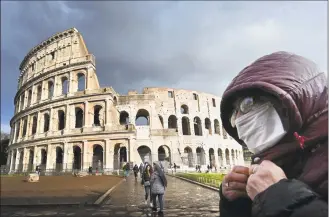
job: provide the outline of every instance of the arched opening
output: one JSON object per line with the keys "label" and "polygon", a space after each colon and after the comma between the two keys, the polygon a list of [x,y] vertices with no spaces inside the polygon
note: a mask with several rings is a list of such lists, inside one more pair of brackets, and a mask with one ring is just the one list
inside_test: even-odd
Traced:
{"label": "arched opening", "polygon": [[40,102],[41,100],[42,92],[42,88],[40,84],[37,88],[37,102]]}
{"label": "arched opening", "polygon": [[49,124],[50,118],[48,113],[45,113],[44,116],[44,127],[43,131],[46,132],[50,131],[49,130]]}
{"label": "arched opening", "polygon": [[142,126],[149,125],[150,123],[150,119],[149,112],[147,110],[143,109],[139,109],[136,115],[136,119],[135,122],[136,126]]}
{"label": "arched opening", "polygon": [[114,150],[113,163],[114,169],[121,169],[123,165],[124,164],[128,161],[127,150],[127,148],[121,144],[120,145],[119,143],[114,146]]}
{"label": "arched opening", "polygon": [[117,105],[117,97],[115,95],[113,98],[113,104],[116,105]]}
{"label": "arched opening", "polygon": [[103,169],[103,147],[100,145],[96,144],[95,146],[94,144],[93,151],[93,162],[92,167],[99,171],[102,171]]}
{"label": "arched opening", "polygon": [[24,154],[23,150],[21,151],[19,151],[19,164],[18,171],[21,172],[23,171],[23,166]]}
{"label": "arched opening", "polygon": [[177,119],[175,115],[170,115],[168,119],[168,128],[171,129],[176,129],[177,127]]}
{"label": "arched opening", "polygon": [[233,148],[231,151],[232,160],[232,164],[235,165],[235,152]]}
{"label": "arched opening", "polygon": [[227,149],[225,149],[226,165],[230,165],[230,157],[229,150]]}
{"label": "arched opening", "polygon": [[224,128],[223,126],[222,130],[223,134],[223,138],[226,139],[227,139],[227,133],[225,129]]}
{"label": "arched opening", "polygon": [[66,77],[62,77],[61,82],[62,91],[62,95],[69,93],[68,92],[68,79]]}
{"label": "arched opening", "polygon": [[94,107],[94,126],[101,126],[100,116],[100,112],[102,108],[101,106],[97,105],[95,106]]}
{"label": "arched opening", "polygon": [[80,170],[81,168],[81,148],[78,146],[73,146],[73,152],[74,156],[73,163],[73,169],[75,169]]}
{"label": "arched opening", "polygon": [[77,107],[75,109],[75,128],[82,128],[83,126],[83,110],[81,108]]}
{"label": "arched opening", "polygon": [[164,128],[163,117],[160,115],[158,115],[161,125],[162,128]]}
{"label": "arched opening", "polygon": [[30,150],[29,153],[28,167],[28,171],[31,172],[33,169],[33,165],[34,155],[34,151],[32,150]]}
{"label": "arched opening", "polygon": [[205,127],[208,131],[208,132],[211,136],[212,132],[211,122],[209,118],[206,118],[205,121]]}
{"label": "arched opening", "polygon": [[182,117],[182,127],[183,135],[191,135],[190,126],[189,118],[187,117]]}
{"label": "arched opening", "polygon": [[17,169],[16,166],[16,158],[17,156],[16,151],[14,151],[13,156],[12,170],[15,171]]}
{"label": "arched opening", "polygon": [[235,156],[236,164],[238,164],[239,157],[238,152],[239,151],[235,150]]}
{"label": "arched opening", "polygon": [[62,171],[63,167],[63,149],[60,147],[56,147],[56,167],[55,167],[57,172],[58,172]]}
{"label": "arched opening", "polygon": [[16,126],[16,132],[15,139],[17,140],[19,136],[20,130],[20,125],[21,127],[20,122],[19,120],[17,123],[16,121],[17,126],[16,124],[17,128]]}
{"label": "arched opening", "polygon": [[169,166],[169,165],[171,162],[171,157],[170,148],[168,146],[164,145],[163,145],[158,148],[158,159],[159,161],[163,161],[163,165]]}
{"label": "arched opening", "polygon": [[28,120],[24,119],[23,124],[23,137],[26,136],[27,128],[27,121]]}
{"label": "arched opening", "polygon": [[218,149],[218,154],[219,166],[223,166],[223,162],[224,164],[223,159],[223,154],[221,149],[219,147]]}
{"label": "arched opening", "polygon": [[65,115],[64,111],[60,110],[58,112],[58,130],[63,130],[65,126]]}
{"label": "arched opening", "polygon": [[221,135],[220,134],[220,127],[219,122],[216,118],[214,121],[215,134]]}
{"label": "arched opening", "polygon": [[213,166],[215,166],[216,162],[215,161],[215,157],[214,150],[215,149],[211,148],[209,150],[209,164]]}
{"label": "arched opening", "polygon": [[141,159],[141,160],[143,163],[147,162],[152,163],[151,149],[149,147],[145,146],[139,146],[137,150]]}
{"label": "arched opening", "polygon": [[120,125],[127,125],[129,122],[129,114],[125,111],[121,111],[120,114]]}
{"label": "arched opening", "polygon": [[195,135],[198,136],[202,136],[202,128],[201,121],[199,117],[195,117],[194,120],[194,127]]}
{"label": "arched opening", "polygon": [[31,88],[28,92],[28,101],[27,106],[29,107],[31,104],[32,95],[32,91]]}
{"label": "arched opening", "polygon": [[22,110],[24,108],[25,94],[24,92],[21,96],[20,110]]}
{"label": "arched opening", "polygon": [[181,114],[189,114],[189,110],[187,104],[186,106],[185,104],[181,106]]}
{"label": "arched opening", "polygon": [[200,165],[204,165],[206,164],[205,159],[205,152],[203,148],[199,147],[196,149],[197,159],[197,164]]}
{"label": "arched opening", "polygon": [[54,86],[52,81],[48,81],[48,99],[51,99],[53,97],[54,87]]}
{"label": "arched opening", "polygon": [[47,151],[45,149],[41,149],[41,160],[40,169],[44,171],[45,171],[46,167],[47,159]]}
{"label": "arched opening", "polygon": [[189,167],[193,167],[194,163],[193,153],[191,148],[190,147],[186,147],[184,148],[185,160],[185,165],[186,163]]}
{"label": "arched opening", "polygon": [[34,116],[32,122],[32,135],[36,134],[37,128],[37,118],[38,117]]}
{"label": "arched opening", "polygon": [[82,73],[78,73],[77,77],[78,85],[78,91],[82,91],[85,90],[85,75]]}

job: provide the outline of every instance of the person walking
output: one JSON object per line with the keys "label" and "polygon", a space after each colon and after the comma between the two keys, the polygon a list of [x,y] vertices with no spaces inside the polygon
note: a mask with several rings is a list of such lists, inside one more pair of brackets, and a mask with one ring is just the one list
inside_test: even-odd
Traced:
{"label": "person walking", "polygon": [[139,168],[137,164],[136,163],[133,169],[135,178],[135,180],[137,180],[137,176],[139,171]]}
{"label": "person walking", "polygon": [[124,177],[126,181],[127,179],[127,178],[129,175],[130,168],[130,164],[127,162],[123,167]]}
{"label": "person walking", "polygon": [[142,162],[139,167],[140,176],[142,179],[144,165],[143,164]]}
{"label": "person walking", "polygon": [[223,127],[230,136],[253,153],[251,167],[236,166],[224,178],[220,187],[220,217],[261,217],[265,216],[278,217],[328,217],[328,88],[326,74],[318,68],[315,63],[301,56],[285,52],[276,52],[260,58],[242,70],[233,80],[223,93],[220,110]]}
{"label": "person walking", "polygon": [[153,168],[154,172],[151,176],[150,184],[151,182],[151,192],[152,196],[153,206],[152,210],[157,212],[156,198],[158,198],[159,203],[160,207],[159,214],[163,214],[164,203],[163,198],[167,184],[167,180],[163,171],[158,163],[153,163]]}
{"label": "person walking", "polygon": [[[144,185],[145,197],[145,205],[149,205],[148,204],[152,207],[153,203],[152,205],[151,191],[150,190],[151,186],[150,179],[153,172],[151,165],[147,163],[145,163],[145,168],[143,169],[142,180],[142,185]],[[148,199],[149,197],[150,201],[148,203]]]}
{"label": "person walking", "polygon": [[176,174],[176,170],[177,166],[174,162],[174,170]]}

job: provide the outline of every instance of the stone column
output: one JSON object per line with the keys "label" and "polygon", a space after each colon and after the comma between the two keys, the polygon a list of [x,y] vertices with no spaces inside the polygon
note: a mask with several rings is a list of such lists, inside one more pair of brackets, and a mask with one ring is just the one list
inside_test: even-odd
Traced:
{"label": "stone column", "polygon": [[69,150],[69,146],[67,142],[68,141],[64,141],[63,150],[63,171],[65,172],[67,171],[69,167],[68,167],[70,163],[69,160],[71,156],[70,155]]}
{"label": "stone column", "polygon": [[58,80],[58,76],[55,76],[54,79],[54,86],[53,93],[53,97],[57,97],[58,96],[62,94],[59,94],[59,90],[58,85],[59,87]]}
{"label": "stone column", "polygon": [[33,155],[34,153],[33,160],[33,168],[34,166],[33,170],[35,170],[36,165],[39,164],[37,157],[38,159],[38,153],[37,155],[38,149],[35,145],[34,147],[34,150]]}
{"label": "stone column", "polygon": [[18,149],[16,149],[16,153],[15,166],[15,171],[19,170],[18,169],[19,164],[20,154]]}
{"label": "stone column", "polygon": [[227,166],[227,162],[225,161],[227,161],[226,156],[226,149],[224,149],[226,148],[222,149],[222,163],[223,161],[222,166],[226,167]]}
{"label": "stone column", "polygon": [[46,98],[46,91],[47,93],[46,88],[46,81],[42,81],[42,85],[41,83],[42,87],[41,100],[40,101],[47,99]]}
{"label": "stone column", "polygon": [[13,166],[14,161],[13,163],[14,157],[13,159],[14,155],[13,152],[14,154],[14,150],[11,150],[10,153],[10,161],[9,168],[9,172],[12,173],[13,169],[14,164]]}
{"label": "stone column", "polygon": [[127,156],[129,152],[129,158],[130,162],[134,162],[134,164],[136,163],[135,154],[136,153],[132,150],[134,150],[136,146],[136,139],[134,138],[130,138],[128,141],[128,145],[127,154]]}
{"label": "stone column", "polygon": [[86,101],[84,103],[84,123],[83,127],[91,127],[90,119],[89,108],[89,103],[90,102]]}
{"label": "stone column", "polygon": [[17,133],[17,120],[14,124],[14,131],[13,136],[13,140],[12,140],[14,144],[17,140],[17,135],[16,137]]}
{"label": "stone column", "polygon": [[47,156],[46,167],[46,171],[47,173],[52,172],[52,171],[54,167],[53,158],[52,153],[53,155],[53,152],[51,144],[48,144],[47,149]]}
{"label": "stone column", "polygon": [[53,119],[55,118],[53,112],[54,114],[52,106],[50,109],[49,116],[49,128],[48,132],[50,133],[56,129],[56,127],[53,127]]}
{"label": "stone column", "polygon": [[91,76],[93,68],[91,67],[87,67],[86,70],[85,81],[86,79],[85,83],[86,81],[86,88],[84,89],[88,90],[92,88],[89,87],[91,86],[90,81],[90,79],[89,79]]}
{"label": "stone column", "polygon": [[41,119],[40,110],[37,114],[37,126],[36,133],[37,135],[41,133],[41,130],[39,129],[42,129],[41,124]]}
{"label": "stone column", "polygon": [[70,127],[70,118],[71,114],[70,111],[70,107],[67,103],[66,107],[65,116],[65,131],[69,131]]}
{"label": "stone column", "polygon": [[31,136],[32,133],[31,120],[29,119],[33,119],[33,116],[29,115],[27,117],[27,123],[26,136],[24,137],[28,137]]}
{"label": "stone column", "polygon": [[88,147],[87,140],[84,140],[83,143],[83,153],[82,164],[82,168],[83,170],[87,170],[90,163],[91,163],[89,159],[89,152]]}
{"label": "stone column", "polygon": [[23,151],[23,172],[26,172],[28,168],[27,162],[27,158],[28,154],[27,156],[28,151],[27,153],[27,148],[24,148]]}
{"label": "stone column", "polygon": [[31,103],[32,106],[35,102],[35,88],[36,88],[34,84],[31,89],[32,89]]}
{"label": "stone column", "polygon": [[232,168],[233,163],[231,150],[229,148],[229,159],[230,165]]}
{"label": "stone column", "polygon": [[217,169],[218,170],[220,165],[219,164],[218,147],[217,150],[214,150],[214,162]]}
{"label": "stone column", "polygon": [[69,72],[68,88],[68,95],[73,93],[73,73],[71,72]]}
{"label": "stone column", "polygon": [[110,110],[112,105],[113,105],[113,102],[108,98],[106,98],[105,103],[105,130],[109,130],[111,126],[110,118],[111,114]]}
{"label": "stone column", "polygon": [[105,147],[105,151],[104,149],[105,155],[104,153],[105,157],[105,164],[104,169],[107,171],[111,171],[113,168],[113,150],[112,152],[110,143],[111,141],[109,139],[105,139],[104,141]]}

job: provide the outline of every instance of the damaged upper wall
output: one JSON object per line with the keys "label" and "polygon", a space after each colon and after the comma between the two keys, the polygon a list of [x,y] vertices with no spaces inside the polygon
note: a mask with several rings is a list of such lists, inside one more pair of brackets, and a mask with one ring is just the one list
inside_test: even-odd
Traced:
{"label": "damaged upper wall", "polygon": [[[26,83],[36,77],[47,73],[52,70],[71,65],[77,64],[81,62],[89,62],[95,67],[95,57],[89,53],[81,34],[75,28],[71,28],[62,32],[60,32],[50,37],[46,40],[36,46],[26,55],[19,68],[21,72],[19,79],[18,89],[22,87]],[[90,82],[92,87],[99,87],[98,80],[96,76],[90,75],[95,80]]]}

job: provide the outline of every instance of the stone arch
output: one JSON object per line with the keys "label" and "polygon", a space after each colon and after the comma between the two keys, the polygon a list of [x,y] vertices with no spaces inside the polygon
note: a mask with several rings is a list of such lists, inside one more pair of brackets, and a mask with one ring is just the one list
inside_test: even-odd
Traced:
{"label": "stone arch", "polygon": [[215,156],[214,149],[213,148],[209,148],[209,165],[214,166],[215,166],[216,162],[215,161]]}
{"label": "stone arch", "polygon": [[140,126],[149,125],[150,123],[150,116],[148,111],[144,109],[139,109],[136,115],[136,119],[135,122],[136,126]]}
{"label": "stone arch", "polygon": [[194,127],[195,135],[198,136],[202,136],[202,126],[200,118],[197,116],[194,118]]}
{"label": "stone arch", "polygon": [[232,163],[234,166],[235,162],[235,153],[234,149],[231,149]]}
{"label": "stone arch", "polygon": [[218,149],[218,154],[219,166],[223,166],[223,152],[219,147]]}
{"label": "stone arch", "polygon": [[221,135],[220,134],[220,125],[218,119],[215,119],[214,122],[215,134]]}
{"label": "stone arch", "polygon": [[117,105],[117,97],[115,95],[113,98],[113,104],[116,105]]}
{"label": "stone arch", "polygon": [[80,170],[81,170],[81,165],[82,153],[81,149],[78,145],[74,145],[73,148],[73,169]]}
{"label": "stone arch", "polygon": [[192,149],[188,146],[184,148],[184,154],[186,155],[184,161],[185,159],[185,164],[186,162],[189,167],[193,167],[194,163],[193,153]]}
{"label": "stone arch", "polygon": [[65,127],[65,112],[62,110],[58,110],[58,130],[63,130]]}
{"label": "stone arch", "polygon": [[34,167],[33,169],[34,154],[34,152],[31,148],[29,151],[29,153],[28,166],[28,170],[29,172],[33,171]]}
{"label": "stone arch", "polygon": [[33,116],[32,121],[32,132],[31,130],[32,135],[36,134],[37,130],[37,116]]}
{"label": "stone arch", "polygon": [[205,165],[206,163],[205,156],[205,152],[203,148],[202,147],[198,147],[196,148],[197,160],[197,164],[200,165]]}
{"label": "stone arch", "polygon": [[129,122],[129,114],[125,111],[121,111],[120,114],[120,118],[119,122],[120,120],[120,125],[127,125]]}
{"label": "stone arch", "polygon": [[187,105],[183,104],[182,106],[181,104],[181,114],[189,114],[189,109]]}
{"label": "stone arch", "polygon": [[27,118],[24,118],[23,123],[23,131],[22,135],[23,137],[26,136],[27,128]]}
{"label": "stone arch", "polygon": [[75,107],[75,128],[81,128],[83,127],[83,123],[84,117],[83,110],[79,107]]}
{"label": "stone arch", "polygon": [[127,149],[128,148],[123,145],[124,144],[119,143],[115,144],[114,148],[113,163],[114,169],[121,169],[124,163],[126,163],[128,160]]}
{"label": "stone arch", "polygon": [[58,172],[62,171],[63,167],[63,149],[59,146],[57,146],[56,149],[56,163],[55,167],[57,172]]}
{"label": "stone arch", "polygon": [[103,107],[99,105],[95,105],[94,107],[94,111],[93,112],[94,118],[93,122],[94,126],[102,126],[104,125],[103,112]]}
{"label": "stone arch", "polygon": [[226,165],[230,165],[230,159],[229,161],[230,157],[229,149],[226,148],[225,150],[226,164]]}
{"label": "stone arch", "polygon": [[166,145],[161,145],[158,149],[158,160],[160,161],[164,161],[168,164],[167,167],[171,162],[171,153],[170,148]]}
{"label": "stone arch", "polygon": [[224,128],[223,126],[222,128],[223,138],[226,139],[227,139],[227,133],[225,129]]}
{"label": "stone arch", "polygon": [[189,118],[185,116],[183,117],[182,118],[182,129],[183,135],[191,135],[190,124]]}
{"label": "stone arch", "polygon": [[50,117],[48,113],[46,113],[43,115],[44,123],[43,132],[48,132],[49,131]]}
{"label": "stone arch", "polygon": [[62,95],[64,95],[68,93],[68,78],[65,76],[64,75],[61,79],[61,91]]}
{"label": "stone arch", "polygon": [[17,155],[16,151],[13,150],[12,152],[13,154],[13,158],[12,169],[14,172],[17,168],[16,167],[16,159]]}
{"label": "stone arch", "polygon": [[92,167],[96,169],[98,171],[102,171],[103,169],[103,148],[102,146],[98,144],[94,144],[93,149],[93,150]]}
{"label": "stone arch", "polygon": [[205,127],[208,131],[208,132],[211,136],[212,132],[212,129],[211,122],[209,118],[205,118]]}
{"label": "stone arch", "polygon": [[177,127],[177,119],[175,115],[170,115],[168,119],[168,128],[171,129],[176,129]]}
{"label": "stone arch", "polygon": [[31,105],[32,95],[32,90],[31,88],[28,92],[28,99],[27,106],[29,107]]}
{"label": "stone arch", "polygon": [[39,102],[40,102],[42,97],[42,87],[43,86],[39,85],[37,87],[37,92],[36,96],[37,94],[36,101]]}
{"label": "stone arch", "polygon": [[164,126],[163,117],[160,115],[158,115],[162,128],[164,128]]}
{"label": "stone arch", "polygon": [[53,97],[54,91],[54,82],[51,80],[47,82],[48,97],[48,99],[51,99]]}
{"label": "stone arch", "polygon": [[77,91],[84,91],[86,88],[86,83],[85,74],[81,72],[77,73]]}
{"label": "stone arch", "polygon": [[143,146],[139,146],[137,150],[142,162],[144,163],[147,162],[152,163],[152,154],[151,150],[148,146],[142,145]]}
{"label": "stone arch", "polygon": [[43,148],[39,151],[41,152],[41,156],[40,169],[44,171],[46,169],[47,159],[47,150],[44,148]]}
{"label": "stone arch", "polygon": [[20,99],[21,99],[20,102],[21,100],[20,105],[20,109],[21,111],[24,107],[25,96],[25,92],[23,92]]}
{"label": "stone arch", "polygon": [[23,163],[24,157],[24,152],[25,151],[21,150],[18,152],[20,153],[19,156],[19,164],[18,171],[21,172],[23,171],[23,165],[24,167]]}

